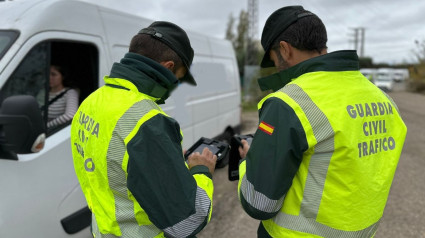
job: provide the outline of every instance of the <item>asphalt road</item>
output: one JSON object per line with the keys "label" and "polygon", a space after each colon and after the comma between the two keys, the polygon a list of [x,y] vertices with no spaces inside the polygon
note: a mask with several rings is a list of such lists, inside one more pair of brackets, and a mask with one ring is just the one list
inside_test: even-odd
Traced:
{"label": "asphalt road", "polygon": [[[408,132],[401,158],[395,175],[385,211],[379,228],[375,238],[425,238],[425,128],[424,124],[425,116],[425,96],[404,91],[404,85],[400,83],[395,86],[394,91],[389,93],[396,103],[407,126]],[[237,196],[237,181],[232,182],[228,181],[227,166],[216,171],[213,178],[215,187],[212,219],[206,228],[198,234],[197,238],[246,238],[255,237],[259,222],[249,217],[242,209]],[[253,133],[257,126],[258,120],[256,112],[243,112],[243,125],[242,134]]]}

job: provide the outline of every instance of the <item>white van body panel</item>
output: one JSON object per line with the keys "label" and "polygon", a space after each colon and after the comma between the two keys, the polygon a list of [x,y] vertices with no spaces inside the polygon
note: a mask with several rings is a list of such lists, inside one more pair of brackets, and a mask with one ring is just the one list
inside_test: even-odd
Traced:
{"label": "white van body panel", "polygon": [[[3,29],[19,30],[19,37],[0,62],[0,72],[2,76],[7,63],[14,57],[14,55],[25,42],[40,33],[49,32],[60,32],[62,33],[73,32],[81,36],[85,35],[90,36],[94,36],[104,40],[104,33],[101,20],[98,14],[97,7],[93,5],[76,1],[67,1],[44,0],[40,1],[17,1],[0,3],[0,18],[2,22],[0,28]],[[0,86],[8,78],[0,77]]]}
{"label": "white van body panel", "polygon": [[[22,161],[0,161],[1,165],[0,169],[2,178],[8,178],[0,182],[0,187],[2,192],[0,208],[0,237],[68,237],[61,225],[60,220],[77,211],[84,207],[85,200],[80,188],[74,171],[72,158],[70,157],[71,151],[69,139],[69,133],[70,125],[67,128],[51,136],[48,141],[48,145],[35,157],[29,159],[24,157]],[[89,237],[90,233],[88,227],[86,229],[73,235],[72,237]]]}
{"label": "white van body panel", "polygon": [[[104,28],[104,36],[106,47],[110,50],[109,54],[110,53],[108,65],[111,66],[114,62],[118,62],[124,55],[128,50],[129,43],[131,39],[141,28],[141,26],[147,26],[154,21],[139,17],[136,21],[134,16],[130,15],[126,13],[120,12],[110,9],[99,7],[100,18],[99,18],[102,22],[102,28]],[[109,74],[110,66],[109,70],[101,75],[105,75]]]}
{"label": "white van body panel", "polygon": [[[46,138],[45,148],[37,154],[18,155],[19,161],[0,159],[0,237],[20,238],[25,237],[92,237],[88,228],[71,235],[66,233],[61,225],[61,219],[70,215],[87,205],[76,178],[71,154],[70,135],[70,125]],[[98,85],[104,85],[103,76],[108,75],[113,63],[119,61],[127,51],[130,40],[140,29],[149,25],[153,21],[139,16],[134,16],[85,2],[70,0],[53,0],[0,2],[0,30],[19,30],[19,36],[0,61],[0,90],[30,50],[38,43],[49,40],[57,40],[85,42],[94,46],[98,52]],[[213,138],[226,131],[236,129],[241,124],[240,90],[238,70],[234,52],[230,42],[187,31],[195,54],[191,70],[199,86],[195,87],[184,84],[180,85],[162,107],[167,113],[178,121],[184,134],[183,148],[187,149],[202,136]]]}

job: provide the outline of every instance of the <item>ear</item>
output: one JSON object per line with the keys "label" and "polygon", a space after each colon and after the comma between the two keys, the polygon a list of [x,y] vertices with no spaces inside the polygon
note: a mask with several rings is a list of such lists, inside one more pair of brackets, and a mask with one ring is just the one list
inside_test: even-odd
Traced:
{"label": "ear", "polygon": [[293,48],[290,44],[285,41],[280,41],[280,52],[284,60],[287,61],[287,62],[292,60],[293,56]]}
{"label": "ear", "polygon": [[162,65],[163,65],[163,66],[171,71],[173,71],[175,65],[174,61],[164,61],[159,63]]}

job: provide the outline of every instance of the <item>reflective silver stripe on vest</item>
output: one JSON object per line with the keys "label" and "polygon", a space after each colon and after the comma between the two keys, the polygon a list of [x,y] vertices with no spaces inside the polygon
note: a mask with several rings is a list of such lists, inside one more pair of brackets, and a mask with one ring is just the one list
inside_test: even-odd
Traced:
{"label": "reflective silver stripe on vest", "polygon": [[278,200],[269,199],[267,196],[257,191],[255,191],[254,185],[248,181],[245,174],[242,179],[241,185],[241,189],[240,189],[245,200],[253,207],[260,211],[270,213],[274,213],[278,211],[279,211],[282,206],[283,202],[285,196],[283,196]]}
{"label": "reflective silver stripe on vest", "polygon": [[295,84],[291,84],[279,90],[292,98],[301,108],[305,114],[311,126],[317,142],[309,164],[308,173],[304,190],[303,198],[301,203],[300,216],[295,216],[279,212],[277,216],[273,219],[276,224],[285,228],[326,237],[371,237],[378,227],[379,221],[364,230],[356,231],[344,231],[331,228],[316,221],[324,188],[324,185],[330,161],[334,151],[334,131],[327,117],[303,90],[302,88]]}
{"label": "reflective silver stripe on vest", "polygon": [[[113,131],[111,140],[108,147],[107,156],[107,169],[109,185],[114,192],[116,219],[121,230],[123,237],[153,237],[159,234],[162,231],[152,225],[146,226],[139,226],[135,218],[133,201],[128,199],[127,191],[126,176],[125,171],[122,170],[122,163],[126,151],[126,147],[123,140],[131,133],[141,118],[151,110],[159,108],[152,100],[143,100],[136,103],[126,111],[118,121]],[[102,235],[99,237],[108,237],[103,235]]]}
{"label": "reflective silver stripe on vest", "polygon": [[205,220],[209,213],[211,202],[205,191],[199,187],[197,187],[195,202],[195,207],[196,213],[190,216],[184,220],[178,223],[171,227],[165,228],[164,231],[167,235],[174,237],[186,237],[193,233]]}
{"label": "reflective silver stripe on vest", "polygon": [[314,218],[307,218],[300,216],[295,216],[287,214],[281,212],[274,218],[274,222],[279,225],[288,229],[293,230],[299,231],[310,234],[314,234],[322,237],[331,238],[349,238],[372,237],[376,231],[379,225],[379,221],[367,228],[359,231],[346,231],[334,229],[330,227],[317,222]]}
{"label": "reflective silver stripe on vest", "polygon": [[[158,233],[158,229],[155,225],[151,224],[152,225],[144,225],[143,227],[144,231],[143,234],[147,235],[145,236],[141,235],[139,236],[137,235],[141,233],[136,231],[131,234],[135,233],[137,238],[138,237],[155,237]],[[95,216],[92,212],[92,228],[91,226],[92,232],[96,238],[117,238],[117,236],[110,234],[101,234],[99,230],[96,222]],[[133,223],[132,228],[135,229],[139,229],[141,228],[137,228]],[[123,234],[122,233],[122,237],[128,237]],[[131,232],[127,232],[128,235]],[[135,236],[131,236],[134,237],[136,237]]]}
{"label": "reflective silver stripe on vest", "polygon": [[303,199],[301,205],[301,214],[306,217],[311,218],[316,218],[319,208],[327,172],[334,149],[334,131],[329,121],[326,116],[303,90],[298,85],[292,84],[280,90],[290,96],[295,102],[297,102],[305,114],[312,128],[317,144],[314,149],[314,153],[311,158],[309,165],[307,178],[304,191]]}

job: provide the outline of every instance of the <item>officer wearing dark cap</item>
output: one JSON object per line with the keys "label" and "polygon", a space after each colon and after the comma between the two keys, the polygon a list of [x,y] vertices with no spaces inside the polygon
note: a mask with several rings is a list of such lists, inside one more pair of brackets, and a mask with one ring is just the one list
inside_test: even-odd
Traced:
{"label": "officer wearing dark cap", "polygon": [[[280,72],[259,80],[260,89],[274,91],[259,102],[259,125],[250,146],[246,141],[242,141],[243,147],[239,148],[241,158],[246,158],[240,163],[238,192],[243,209],[252,217],[261,221],[258,231],[258,237],[373,237],[377,230],[385,205],[406,135],[406,127],[392,99],[375,86],[359,72],[359,65],[357,53],[349,50],[327,53],[327,36],[325,26],[317,16],[299,6],[289,6],[277,10],[268,18],[264,27],[261,40],[265,53],[261,63],[261,67],[276,67]],[[385,129],[381,126],[385,123]]]}
{"label": "officer wearing dark cap", "polygon": [[92,212],[92,232],[94,237],[190,237],[201,231],[211,218],[213,189],[212,176],[217,158],[207,148],[202,152],[191,155],[185,164],[181,144],[183,136],[178,123],[164,112],[158,105],[164,102],[181,81],[193,85],[197,84],[190,72],[194,53],[186,32],[178,26],[170,22],[158,21],[139,31],[131,40],[129,51],[121,60],[113,65],[109,76],[104,76],[105,84],[84,100],[74,117],[71,128],[71,141],[75,170],[89,207]]}

